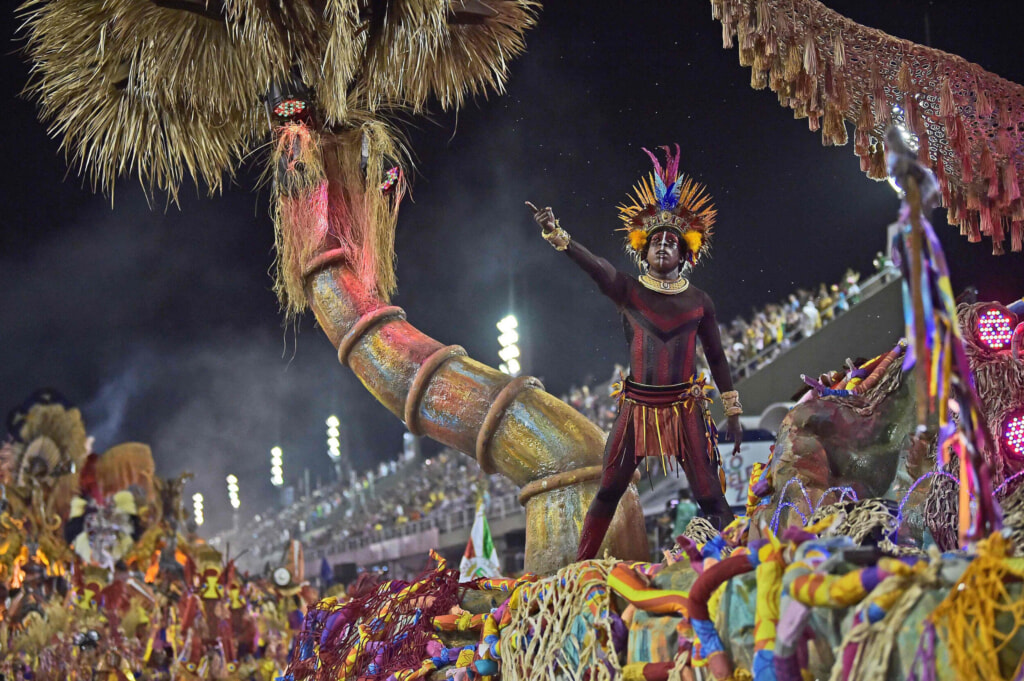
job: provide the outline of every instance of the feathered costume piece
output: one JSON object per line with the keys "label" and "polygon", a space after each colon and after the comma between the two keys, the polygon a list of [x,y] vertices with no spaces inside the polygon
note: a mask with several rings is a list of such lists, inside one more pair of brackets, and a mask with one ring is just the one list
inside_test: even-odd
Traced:
{"label": "feathered costume piece", "polygon": [[643,149],[653,163],[654,171],[639,180],[626,202],[618,206],[619,216],[626,226],[618,231],[626,231],[625,250],[639,266],[642,262],[649,238],[653,232],[668,229],[675,230],[685,245],[683,258],[693,266],[709,252],[712,230],[717,212],[705,187],[679,171],[680,149],[676,144],[674,151],[667,146],[660,147],[665,153],[664,167],[650,150]]}

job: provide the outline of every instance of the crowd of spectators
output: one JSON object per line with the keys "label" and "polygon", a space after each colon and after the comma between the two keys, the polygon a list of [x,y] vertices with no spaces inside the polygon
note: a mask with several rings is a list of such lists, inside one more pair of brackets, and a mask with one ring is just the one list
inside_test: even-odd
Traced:
{"label": "crowd of spectators", "polygon": [[784,301],[769,304],[754,312],[748,320],[738,316],[729,324],[720,328],[724,348],[736,380],[764,366],[795,342],[818,332],[823,326],[844,313],[861,300],[861,290],[859,284],[860,274],[849,270],[839,284],[820,284],[815,291],[799,289]]}
{"label": "crowd of spectators", "polygon": [[281,510],[256,517],[252,525],[239,530],[232,539],[259,557],[276,555],[290,539],[300,539],[307,548],[316,548],[362,534],[371,538],[381,535],[386,529],[426,518],[475,508],[478,500],[515,493],[516,487],[502,475],[484,475],[477,462],[452,450],[445,450],[436,456],[425,460],[415,455],[404,455],[357,476],[351,473],[347,483],[338,482],[320,487]]}

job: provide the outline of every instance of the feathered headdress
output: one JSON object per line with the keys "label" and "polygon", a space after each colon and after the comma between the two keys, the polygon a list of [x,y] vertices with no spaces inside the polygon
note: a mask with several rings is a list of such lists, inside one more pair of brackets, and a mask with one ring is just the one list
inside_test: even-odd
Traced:
{"label": "feathered headdress", "polygon": [[692,265],[709,252],[711,235],[717,212],[705,187],[679,171],[680,148],[677,143],[674,152],[667,146],[660,147],[665,153],[665,166],[649,149],[643,149],[653,162],[654,172],[640,179],[633,189],[633,194],[627,197],[629,202],[618,205],[619,216],[626,226],[617,230],[627,232],[625,247],[627,252],[639,265],[642,261],[644,249],[652,232],[664,229],[674,229],[682,239],[684,259]]}

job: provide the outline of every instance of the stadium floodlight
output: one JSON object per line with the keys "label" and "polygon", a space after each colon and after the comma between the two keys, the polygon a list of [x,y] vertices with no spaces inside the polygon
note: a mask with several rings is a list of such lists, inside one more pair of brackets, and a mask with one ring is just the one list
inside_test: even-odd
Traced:
{"label": "stadium floodlight", "polygon": [[327,432],[328,456],[332,461],[336,462],[341,458],[340,443],[340,421],[337,416],[332,415],[327,418],[326,423],[328,427]]}
{"label": "stadium floodlight", "polygon": [[197,526],[202,526],[204,522],[204,498],[202,494],[197,492],[192,495],[193,507],[193,518]]}
{"label": "stadium floodlight", "polygon": [[517,332],[518,322],[514,315],[508,315],[499,321],[496,325],[500,333],[498,341],[501,348],[498,354],[503,363],[498,367],[502,372],[512,376],[517,376],[521,368],[518,358],[522,355],[517,344],[520,338]]}
{"label": "stadium floodlight", "polygon": [[232,507],[237,510],[240,506],[238,479],[235,475],[229,474],[226,478],[229,500]]}
{"label": "stadium floodlight", "polygon": [[284,484],[283,477],[283,452],[280,446],[276,446],[271,449],[271,481],[274,486],[279,487]]}
{"label": "stadium floodlight", "polygon": [[518,321],[514,315],[508,315],[499,321],[496,326],[500,332],[504,333],[514,330],[518,327]]}

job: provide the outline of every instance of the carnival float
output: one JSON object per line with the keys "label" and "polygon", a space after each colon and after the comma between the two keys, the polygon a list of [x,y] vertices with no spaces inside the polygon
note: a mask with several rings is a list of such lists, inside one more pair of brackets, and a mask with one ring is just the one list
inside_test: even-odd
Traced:
{"label": "carnival float", "polygon": [[[286,316],[311,310],[344,364],[409,429],[464,453],[520,486],[527,517],[526,576],[465,582],[439,557],[414,581],[362,579],[354,589],[316,601],[297,584],[242,579],[229,560],[186,533],[180,511],[180,483],[158,483],[144,446],[90,455],[80,424],[49,430],[41,408],[76,417],[59,399],[16,412],[4,511],[6,600],[2,637],[5,671],[15,678],[79,678],[89,668],[128,678],[437,679],[1019,679],[1024,672],[1024,373],[1021,310],[995,303],[956,306],[943,254],[928,219],[940,204],[970,242],[991,238],[994,252],[1021,251],[1024,234],[1020,116],[1024,89],[957,57],[854,23],[813,0],[712,0],[711,10],[756,88],[769,88],[828,145],[852,144],[868,178],[893,178],[905,194],[895,252],[904,275],[907,337],[890,351],[805,380],[807,391],[783,422],[773,454],[750,478],[747,512],[723,529],[696,519],[660,563],[650,563],[635,485],[623,497],[597,559],[573,563],[585,512],[600,485],[603,437],[598,428],[529,377],[513,378],[419,332],[388,299],[395,290],[394,234],[409,158],[391,116],[459,106],[472,94],[502,89],[509,60],[520,52],[540,6],[530,0],[208,0],[33,0],[23,5],[32,94],[75,167],[104,191],[121,175],[137,175],[147,190],[175,195],[188,177],[217,192],[245,155],[266,144],[277,244],[276,289]],[[56,532],[78,530],[65,542]]]}

